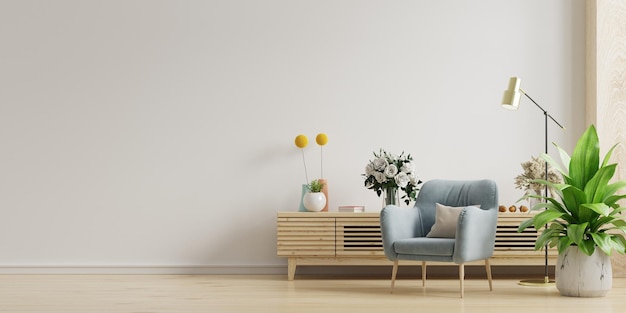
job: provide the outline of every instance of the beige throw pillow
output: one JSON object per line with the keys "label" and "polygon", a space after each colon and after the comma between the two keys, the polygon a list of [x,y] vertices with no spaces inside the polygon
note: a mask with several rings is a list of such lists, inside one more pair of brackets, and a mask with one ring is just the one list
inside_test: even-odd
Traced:
{"label": "beige throw pillow", "polygon": [[[458,225],[458,219],[461,212],[465,207],[455,207],[447,206],[437,203],[436,204],[436,221],[431,230],[427,235],[427,237],[438,238],[455,238],[457,223]],[[479,205],[476,207],[480,207]]]}

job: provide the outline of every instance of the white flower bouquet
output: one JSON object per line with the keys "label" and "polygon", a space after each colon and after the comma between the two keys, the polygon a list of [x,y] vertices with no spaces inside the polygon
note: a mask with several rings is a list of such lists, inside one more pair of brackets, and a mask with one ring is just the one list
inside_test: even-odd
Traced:
{"label": "white flower bouquet", "polygon": [[379,198],[383,191],[387,192],[401,190],[405,193],[401,198],[407,205],[416,199],[417,193],[419,190],[418,185],[422,183],[415,174],[415,167],[411,154],[405,155],[403,151],[399,156],[390,154],[380,148],[379,153],[373,153],[375,158],[368,163],[365,168],[365,174],[361,175],[365,177],[364,186],[369,189],[376,191]]}

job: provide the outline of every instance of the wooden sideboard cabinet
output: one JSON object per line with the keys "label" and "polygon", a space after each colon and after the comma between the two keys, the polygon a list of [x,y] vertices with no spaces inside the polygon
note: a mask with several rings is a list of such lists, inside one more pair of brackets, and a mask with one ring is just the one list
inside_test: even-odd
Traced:
{"label": "wooden sideboard cabinet", "polygon": [[[386,258],[383,251],[378,212],[351,213],[345,212],[278,212],[277,217],[277,256],[288,257],[288,280],[294,280],[297,266],[302,265],[392,265],[391,261]],[[529,214],[519,213],[499,213],[494,254],[491,260],[491,265],[544,265],[545,256],[543,251],[534,251],[534,244],[537,237],[537,232],[530,228],[521,233],[517,233],[517,227],[523,221],[529,218]],[[552,265],[556,259],[556,253],[552,251],[550,259]]]}
{"label": "wooden sideboard cabinet", "polygon": [[[526,229],[521,233],[517,232],[519,225],[531,217],[530,213],[499,213],[498,218],[494,251],[491,264],[494,265],[515,265],[519,266],[536,265],[545,265],[545,250],[534,250],[536,240],[540,233],[535,230],[532,226]],[[557,258],[557,250],[550,248],[548,251],[548,261],[549,265],[555,265]]]}
{"label": "wooden sideboard cabinet", "polygon": [[277,255],[288,258],[288,279],[293,281],[296,271],[296,267],[300,265],[391,265],[392,263],[384,256],[379,221],[379,213],[309,212],[280,212],[277,218]]}

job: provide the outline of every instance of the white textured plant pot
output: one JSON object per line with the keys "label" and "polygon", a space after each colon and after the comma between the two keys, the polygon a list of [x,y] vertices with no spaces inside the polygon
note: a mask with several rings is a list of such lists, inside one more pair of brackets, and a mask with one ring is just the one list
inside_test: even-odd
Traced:
{"label": "white textured plant pot", "polygon": [[605,296],[612,287],[612,270],[610,257],[597,247],[592,255],[588,256],[581,251],[577,246],[571,246],[558,256],[555,272],[556,282],[556,286],[561,295],[575,297],[600,297]]}
{"label": "white textured plant pot", "polygon": [[319,212],[320,211],[325,207],[326,203],[326,198],[323,192],[309,192],[304,195],[303,202],[304,207],[309,211]]}

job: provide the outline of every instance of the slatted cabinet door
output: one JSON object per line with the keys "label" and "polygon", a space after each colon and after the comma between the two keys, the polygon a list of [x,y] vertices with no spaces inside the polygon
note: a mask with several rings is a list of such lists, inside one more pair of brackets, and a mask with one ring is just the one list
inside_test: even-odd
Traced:
{"label": "slatted cabinet door", "polygon": [[335,255],[335,218],[329,217],[278,217],[277,222],[277,255],[289,257],[300,256],[329,256],[331,257]]}
{"label": "slatted cabinet door", "polygon": [[[511,263],[519,265],[537,265],[545,262],[545,252],[543,251],[534,249],[535,243],[540,233],[532,227],[527,228],[523,232],[519,233],[517,231],[520,224],[533,216],[528,213],[500,213],[498,217],[494,257],[502,260],[502,263]],[[557,254],[556,249],[549,249],[549,258],[550,264],[554,264]]]}
{"label": "slatted cabinet door", "polygon": [[338,257],[343,256],[379,256],[384,257],[380,227],[379,217],[340,218],[339,216],[336,220],[336,254]]}

